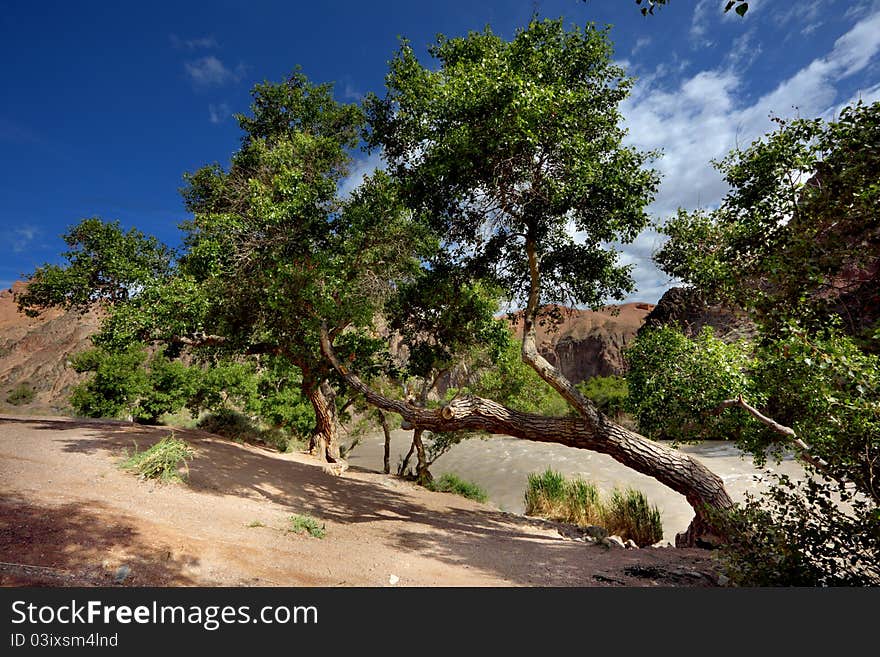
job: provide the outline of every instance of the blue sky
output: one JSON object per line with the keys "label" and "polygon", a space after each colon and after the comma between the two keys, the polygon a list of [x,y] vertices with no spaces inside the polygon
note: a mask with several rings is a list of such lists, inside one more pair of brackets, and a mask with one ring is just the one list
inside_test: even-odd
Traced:
{"label": "blue sky", "polygon": [[[753,0],[746,18],[722,14],[723,0],[677,0],[646,19],[632,0],[522,0],[415,2],[214,2],[208,3],[0,2],[0,288],[45,262],[57,262],[64,247],[59,235],[82,218],[93,216],[119,220],[176,245],[178,223],[187,218],[178,192],[184,174],[212,161],[226,163],[238,144],[239,132],[231,113],[247,111],[250,87],[257,81],[280,80],[298,64],[314,82],[335,81],[338,100],[356,101],[369,91],[382,92],[384,73],[402,35],[423,52],[437,34],[458,35],[490,25],[496,32],[510,37],[537,10],[540,16],[611,25],[617,58],[639,81],[623,108],[631,144],[665,151],[656,165],[665,177],[651,212],[661,219],[679,208],[717,205],[726,188],[708,162],[770,130],[769,114],[832,117],[847,103],[859,97],[868,102],[880,97],[880,0]],[[631,299],[654,302],[671,283],[649,262],[660,241],[658,234],[648,231],[623,248],[622,261],[633,264],[639,290]],[[379,162],[377,156],[360,155],[350,185]]]}

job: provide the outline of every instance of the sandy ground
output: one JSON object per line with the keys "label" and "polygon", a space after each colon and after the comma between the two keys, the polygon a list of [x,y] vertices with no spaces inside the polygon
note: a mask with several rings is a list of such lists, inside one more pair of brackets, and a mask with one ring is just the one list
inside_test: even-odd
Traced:
{"label": "sandy ground", "polygon": [[[200,431],[175,430],[197,450],[199,456],[190,463],[188,483],[163,485],[141,480],[117,466],[128,450],[146,448],[169,433],[169,428],[150,428],[124,423],[0,416],[0,581],[1,585],[263,586],[713,586],[717,581],[717,569],[710,552],[668,548],[610,549],[566,538],[564,526],[511,514],[449,494],[434,493],[397,478],[352,467],[340,477],[329,473],[305,454],[280,454],[253,446],[235,444]],[[291,514],[307,514],[319,519],[326,527],[325,539],[287,531]]]}

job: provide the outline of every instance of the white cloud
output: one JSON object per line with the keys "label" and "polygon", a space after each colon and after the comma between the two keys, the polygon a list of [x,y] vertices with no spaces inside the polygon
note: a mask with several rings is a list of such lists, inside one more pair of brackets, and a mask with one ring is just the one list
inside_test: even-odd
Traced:
{"label": "white cloud", "polygon": [[14,253],[21,253],[30,249],[33,245],[34,240],[41,234],[40,229],[35,226],[26,224],[18,227],[4,230],[2,234],[2,242],[6,243]]}
{"label": "white cloud", "polygon": [[347,198],[353,191],[363,183],[364,179],[378,169],[384,168],[381,153],[375,152],[368,156],[355,160],[347,177],[340,182],[340,193],[343,198]]}
{"label": "white cloud", "polygon": [[714,0],[700,0],[694,10],[690,30],[690,36],[694,46],[709,46],[714,45],[712,41],[705,37],[709,30],[709,25],[711,13],[718,3]]}
{"label": "white cloud", "polygon": [[[817,58],[759,98],[744,102],[741,68],[733,66],[740,54],[732,53],[723,68],[702,71],[671,86],[658,74],[646,76],[636,84],[633,95],[621,106],[628,129],[627,143],[648,150],[663,149],[663,155],[655,165],[662,173],[663,179],[657,197],[648,210],[661,219],[669,217],[679,208],[717,207],[728,187],[709,161],[723,158],[736,145],[744,146],[772,129],[769,115],[834,118],[846,104],[861,97],[866,103],[880,98],[880,83],[869,86],[844,102],[839,97],[838,82],[866,69],[880,52],[880,11],[875,13],[866,15],[836,42],[827,56]],[[652,249],[646,249],[644,241],[622,247],[622,262],[634,264],[639,291],[633,298],[655,302],[654,294],[669,286],[669,280],[650,263],[650,251],[660,246],[657,235],[651,232],[644,240],[652,241]],[[747,33],[738,44],[745,53],[751,37]]]}
{"label": "white cloud", "polygon": [[221,123],[231,116],[231,109],[227,103],[223,102],[224,103],[215,104],[211,103],[208,107],[209,113],[209,119],[212,124],[219,124]]}
{"label": "white cloud", "polygon": [[637,52],[643,49],[648,46],[652,43],[652,38],[648,36],[640,36],[637,40],[630,53],[631,56],[635,56]]}
{"label": "white cloud", "polygon": [[169,38],[173,47],[177,49],[182,49],[191,50],[216,48],[220,45],[213,36],[208,36],[189,39],[184,39],[175,34],[170,34]]}
{"label": "white cloud", "polygon": [[247,68],[243,64],[239,64],[234,70],[226,67],[220,59],[212,55],[184,63],[186,72],[195,84],[203,87],[220,86],[230,82],[237,82],[241,80]]}

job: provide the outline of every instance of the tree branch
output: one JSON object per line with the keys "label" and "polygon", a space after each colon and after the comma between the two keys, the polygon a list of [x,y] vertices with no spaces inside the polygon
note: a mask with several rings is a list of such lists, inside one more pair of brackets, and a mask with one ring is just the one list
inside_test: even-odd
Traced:
{"label": "tree branch", "polygon": [[787,437],[799,450],[799,457],[826,475],[832,476],[827,463],[811,454],[809,445],[799,438],[793,429],[779,423],[763,414],[757,409],[744,401],[744,397],[740,394],[737,398],[724,400],[718,407],[718,411],[733,407],[738,407],[743,409],[759,421],[778,433]]}

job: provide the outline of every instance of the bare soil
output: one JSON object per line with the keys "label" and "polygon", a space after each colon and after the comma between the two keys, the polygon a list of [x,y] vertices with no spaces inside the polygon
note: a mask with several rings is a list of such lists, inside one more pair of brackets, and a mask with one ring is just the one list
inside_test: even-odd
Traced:
{"label": "bare soil", "polygon": [[[399,478],[352,468],[340,475],[330,473],[306,454],[281,454],[254,446],[237,444],[201,431],[173,430],[197,449],[185,484],[162,484],[142,480],[118,466],[132,448],[145,449],[172,431],[166,427],[147,427],[119,422],[0,416],[0,586],[103,586],[714,586],[719,578],[711,552],[676,548],[613,549],[572,540],[565,526],[508,513],[449,494],[431,492]],[[312,515],[326,527],[325,539],[289,531],[291,514]]]}

